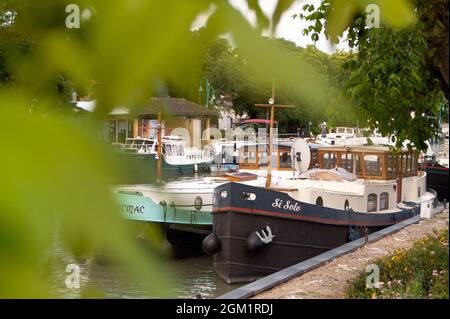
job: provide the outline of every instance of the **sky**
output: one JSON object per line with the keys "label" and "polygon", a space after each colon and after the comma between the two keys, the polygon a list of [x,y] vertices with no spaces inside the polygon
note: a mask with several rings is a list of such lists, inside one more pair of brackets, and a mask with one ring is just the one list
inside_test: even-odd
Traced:
{"label": "sky", "polygon": [[[298,46],[305,47],[310,44],[314,44],[309,35],[305,37],[302,33],[302,30],[309,25],[307,22],[300,19],[299,18],[293,19],[292,15],[300,13],[303,5],[307,3],[315,5],[316,7],[320,4],[320,0],[296,0],[289,10],[284,13],[276,30],[275,37],[282,38],[295,42]],[[332,53],[337,50],[349,50],[348,45],[343,41],[333,47],[322,32],[320,36],[320,40],[316,43],[316,47],[322,51],[328,53]],[[229,0],[230,4],[241,12],[252,25],[256,25],[256,15],[249,9],[245,0]],[[267,17],[271,17],[275,9],[278,0],[259,0],[260,7]],[[200,16],[193,25],[193,30],[205,24],[209,15],[213,9],[211,11]]]}

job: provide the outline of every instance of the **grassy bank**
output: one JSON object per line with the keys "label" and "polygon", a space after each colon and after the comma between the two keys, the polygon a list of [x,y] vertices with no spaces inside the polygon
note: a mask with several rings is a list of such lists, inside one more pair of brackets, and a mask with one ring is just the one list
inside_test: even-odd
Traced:
{"label": "grassy bank", "polygon": [[344,296],[346,298],[426,298],[434,299],[437,298],[449,298],[448,292],[449,282],[449,255],[448,236],[449,232],[448,227],[440,231],[434,232],[431,236],[423,238],[414,243],[413,247],[407,251],[400,249],[396,250],[395,253],[374,261],[373,263],[379,267],[379,283],[378,287],[370,288],[366,286],[366,279],[369,274],[364,272],[351,281],[346,289]]}

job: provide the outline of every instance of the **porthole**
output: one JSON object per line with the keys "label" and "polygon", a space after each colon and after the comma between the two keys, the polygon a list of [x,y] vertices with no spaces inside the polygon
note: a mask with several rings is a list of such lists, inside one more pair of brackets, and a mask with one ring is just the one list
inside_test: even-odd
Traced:
{"label": "porthole", "polygon": [[241,194],[241,198],[245,200],[250,200],[254,201],[256,198],[256,194],[248,192],[242,192]]}
{"label": "porthole", "polygon": [[323,200],[321,196],[319,196],[316,200],[316,205],[321,206],[323,206]]}
{"label": "porthole", "polygon": [[202,198],[199,196],[197,196],[194,201],[194,206],[196,210],[200,210],[202,207]]}
{"label": "porthole", "polygon": [[349,202],[346,198],[344,205],[344,210],[349,210],[350,207]]}

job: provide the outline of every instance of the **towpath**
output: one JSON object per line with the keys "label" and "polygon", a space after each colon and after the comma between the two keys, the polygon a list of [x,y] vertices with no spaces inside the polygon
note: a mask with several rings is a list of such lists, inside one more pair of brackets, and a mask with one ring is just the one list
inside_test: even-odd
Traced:
{"label": "towpath", "polygon": [[433,230],[437,230],[448,227],[449,219],[449,210],[447,209],[436,215],[431,219],[425,219],[416,224],[411,225],[403,229],[376,242],[367,245],[351,253],[339,257],[324,265],[267,291],[254,296],[253,298],[262,299],[268,298],[277,299],[333,299],[342,298],[348,281],[364,271],[366,266],[372,261],[389,254],[393,253],[397,248],[410,249],[414,242],[424,236],[432,234]]}

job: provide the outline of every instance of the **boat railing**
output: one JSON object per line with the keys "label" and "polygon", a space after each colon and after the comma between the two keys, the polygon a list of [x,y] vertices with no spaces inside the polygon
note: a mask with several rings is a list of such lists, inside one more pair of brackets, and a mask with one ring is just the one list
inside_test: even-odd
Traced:
{"label": "boat railing", "polygon": [[113,143],[111,144],[113,148],[113,149],[120,152],[131,153],[150,153],[152,149],[152,145],[146,145],[148,144],[142,145],[131,144],[125,143]]}
{"label": "boat railing", "polygon": [[[210,142],[228,144],[232,144],[238,142],[249,142],[268,143],[270,136],[269,134],[261,134],[255,133],[251,135],[243,133],[245,134],[238,134],[233,136],[233,138],[226,138],[226,137],[218,139],[204,139],[201,141],[205,143]],[[300,133],[282,133],[274,135],[274,141],[292,141],[300,137]]]}

